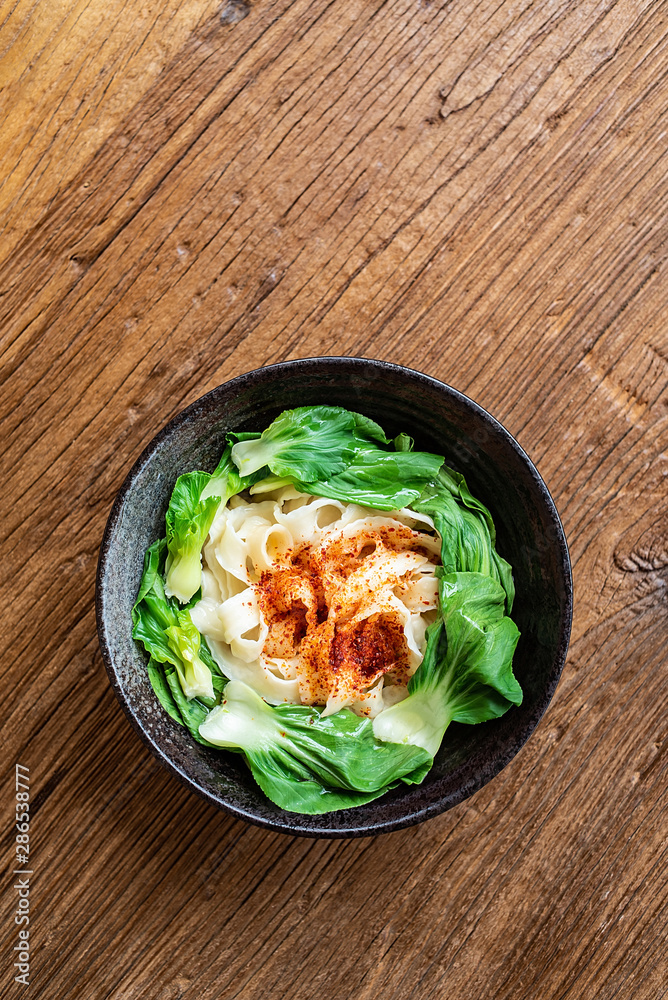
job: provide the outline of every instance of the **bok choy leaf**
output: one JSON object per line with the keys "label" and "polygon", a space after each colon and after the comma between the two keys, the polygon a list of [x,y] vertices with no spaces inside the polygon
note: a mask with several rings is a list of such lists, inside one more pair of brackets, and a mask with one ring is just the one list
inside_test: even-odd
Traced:
{"label": "bok choy leaf", "polygon": [[268,468],[262,468],[252,475],[244,477],[240,476],[237,468],[231,458],[232,446],[229,442],[225,448],[218,464],[202,491],[200,499],[204,501],[211,497],[218,497],[220,502],[224,505],[234,496],[251,486],[261,478],[269,474]]}
{"label": "bok choy leaf", "polygon": [[257,439],[239,441],[232,446],[232,458],[242,476],[247,476],[266,466],[277,476],[294,476],[309,481],[342,471],[351,459],[356,438],[352,435],[355,424],[354,414],[339,407],[315,406],[283,411]]}
{"label": "bok choy leaf", "polygon": [[240,681],[230,681],[226,686],[222,703],[211,711],[200,728],[200,734],[209,744],[242,750],[256,781],[271,801],[288,811],[317,814],[359,805],[377,798],[399,782],[416,783],[421,782],[432,764],[431,755],[420,747],[378,741],[373,736],[371,719],[362,719],[346,708],[324,719],[316,708],[290,704],[270,706],[251,688]]}
{"label": "bok choy leaf", "polygon": [[207,473],[196,471],[183,474],[177,479],[166,515],[167,554],[165,592],[169,597],[175,596],[181,603],[187,603],[201,586],[201,550],[220,502],[220,496],[203,497],[204,490],[211,478]]}
{"label": "bok choy leaf", "polygon": [[409,505],[421,495],[427,482],[436,477],[443,462],[443,457],[424,452],[400,451],[385,451],[372,444],[360,443],[354,453],[351,461],[343,471],[329,478],[312,482],[295,481],[296,488],[302,492],[347,502],[356,503],[383,510],[399,509]]}
{"label": "bok choy leaf", "polygon": [[490,513],[485,506],[471,495],[463,476],[444,466],[426,487],[421,495],[411,506],[413,510],[430,515],[441,538],[441,557],[444,570],[448,572],[462,571],[484,574],[499,582],[505,591],[507,612],[511,613],[515,592],[511,567],[495,550],[495,529]]}
{"label": "bok choy leaf", "polygon": [[443,573],[439,582],[442,617],[427,629],[427,643],[424,659],[409,682],[408,698],[386,709],[373,720],[373,732],[378,739],[421,746],[434,757],[446,730],[451,721],[473,724],[501,716],[512,706],[522,703],[522,690],[512,671],[512,658],[519,636],[518,628],[504,613],[506,595],[501,585],[490,577],[479,573]]}
{"label": "bok choy leaf", "polygon": [[259,438],[235,441],[230,455],[242,475],[252,474],[266,465],[271,471],[273,484],[292,483],[302,492],[386,510],[399,509],[418,499],[427,483],[435,478],[443,462],[443,457],[423,452],[412,452],[412,440],[405,434],[398,435],[394,442],[395,451],[390,449],[391,442],[380,426],[368,417],[336,407],[301,407],[282,413]]}
{"label": "bok choy leaf", "polygon": [[132,611],[133,637],[143,644],[150,657],[149,676],[153,687],[162,704],[173,718],[177,710],[183,717],[182,704],[196,698],[204,702],[201,721],[209,707],[213,707],[222,688],[222,683],[214,684],[214,677],[219,671],[198,631],[191,620],[189,610],[181,608],[166,596],[161,571],[165,559],[166,541],[162,539],[150,546],[145,555],[144,568],[137,599]]}
{"label": "bok choy leaf", "polygon": [[389,446],[391,441],[376,422],[365,416],[340,407],[312,406],[288,410],[280,414],[260,436],[230,434],[227,441],[232,444],[231,456],[242,477],[254,474],[266,467],[277,477],[305,483],[321,482],[344,471],[356,458],[362,448],[370,445],[379,451],[378,445]]}
{"label": "bok choy leaf", "polygon": [[226,504],[231,497],[251,486],[261,477],[268,474],[268,469],[264,468],[249,476],[240,476],[237,468],[231,459],[232,448],[229,443],[224,450],[217,467],[212,474],[199,471],[186,473],[177,479],[166,515],[167,555],[165,591],[168,597],[175,597],[182,603],[188,603],[201,585],[201,551],[219,505]]}

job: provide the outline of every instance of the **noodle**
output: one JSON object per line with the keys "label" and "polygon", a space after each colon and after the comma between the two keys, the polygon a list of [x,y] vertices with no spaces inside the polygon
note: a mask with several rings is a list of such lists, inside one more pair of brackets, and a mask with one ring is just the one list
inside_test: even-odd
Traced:
{"label": "noodle", "polygon": [[202,599],[190,610],[193,622],[205,637],[216,661],[229,679],[244,681],[268,702],[322,705],[327,716],[347,706],[359,715],[373,716],[406,697],[408,680],[423,659],[426,626],[436,617],[438,594],[435,566],[439,563],[440,540],[429,517],[406,509],[386,514],[351,503],[300,494],[291,486],[264,493],[260,485],[255,496],[237,496],[218,509],[203,550]]}

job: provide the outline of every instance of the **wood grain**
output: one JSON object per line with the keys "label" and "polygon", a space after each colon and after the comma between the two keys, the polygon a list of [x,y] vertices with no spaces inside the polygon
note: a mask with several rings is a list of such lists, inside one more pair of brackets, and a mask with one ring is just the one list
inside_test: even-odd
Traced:
{"label": "wood grain", "polygon": [[[3,736],[9,813],[15,762],[31,767],[31,982],[26,988],[4,973],[1,996],[127,1000],[311,998],[511,1000],[658,1000],[668,995],[666,933],[668,893],[666,680],[668,552],[668,6],[659,0],[363,0],[190,0],[185,4],[108,0],[56,5],[14,0],[0,8],[3,116],[0,180],[0,398],[2,433]],[[93,607],[96,554],[113,497],[135,457],[170,416],[219,382],[275,360],[329,353],[378,357],[426,371],[468,393],[503,421],[539,466],[564,520],[574,565],[575,615],[571,653],[555,699],[529,744],[500,776],[465,803],[420,827],[361,841],[311,841],[265,832],[217,812],[176,784],[134,738],[108,686],[97,644]],[[2,954],[16,945],[15,896],[8,873]],[[5,829],[5,857],[13,856],[14,828]]]}

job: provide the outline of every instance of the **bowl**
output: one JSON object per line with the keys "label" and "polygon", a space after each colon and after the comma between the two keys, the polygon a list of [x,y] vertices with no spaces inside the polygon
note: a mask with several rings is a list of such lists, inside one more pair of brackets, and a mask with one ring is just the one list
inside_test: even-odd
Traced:
{"label": "bowl", "polygon": [[[324,357],[285,362],[252,371],[217,387],[178,414],[156,436],[131,469],[114,502],[103,537],[97,570],[96,609],[100,647],[113,689],[132,724],[157,759],[190,788],[211,803],[244,820],[290,834],[325,837],[367,836],[406,827],[443,812],[482,788],[509,763],[532,734],[554,693],[567,653],[572,611],[572,582],[567,544],[555,505],[539,473],[512,435],[492,416],[464,394],[426,374],[381,361],[360,358]],[[132,638],[130,615],[140,581],[145,547],[164,534],[164,517],[176,476],[197,467],[211,472],[219,459],[226,431],[262,430],[284,409],[317,404],[339,405],[363,413],[379,422],[391,437],[403,430],[415,437],[416,448],[444,454],[447,464],[464,474],[472,493],[488,506],[496,523],[498,552],[512,563],[517,593],[512,616],[521,632],[513,669],[524,691],[524,701],[499,719],[471,726],[451,724],[432,768],[421,786],[403,786],[364,806],[318,816],[289,813],[270,802],[258,788],[240,755],[199,745],[161,709],[149,682],[144,651]]]}

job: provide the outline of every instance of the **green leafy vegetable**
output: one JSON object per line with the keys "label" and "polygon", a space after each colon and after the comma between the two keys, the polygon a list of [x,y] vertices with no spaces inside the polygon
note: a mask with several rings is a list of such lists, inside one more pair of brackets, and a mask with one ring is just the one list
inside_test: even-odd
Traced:
{"label": "green leafy vegetable", "polygon": [[[198,698],[187,699],[183,693],[176,668],[171,663],[158,663],[151,658],[148,664],[147,672],[153,689],[160,703],[167,713],[179,724],[187,728],[194,739],[203,745],[212,746],[199,734],[199,728],[213,706],[209,700],[205,701]],[[224,678],[213,669],[212,677],[216,703],[220,702],[225,683]]]}
{"label": "green leafy vegetable", "polygon": [[192,622],[188,611],[178,610],[176,614],[176,624],[165,629],[168,645],[175,657],[174,663],[176,667],[181,688],[186,698],[190,700],[195,697],[213,700],[214,696],[211,672],[200,656],[201,635]]}
{"label": "green leafy vegetable", "polygon": [[231,457],[242,476],[255,475],[267,467],[276,477],[287,477],[290,482],[312,482],[324,480],[342,471],[350,465],[359,449],[371,443],[389,446],[390,440],[379,425],[368,417],[339,407],[313,406],[283,411],[260,436],[245,434],[228,434],[228,440],[232,445]]}
{"label": "green leafy vegetable", "polygon": [[358,503],[382,510],[398,509],[409,505],[420,496],[427,482],[434,478],[443,462],[443,457],[423,452],[397,451],[385,451],[371,444],[361,443],[356,449],[351,461],[343,471],[327,479],[310,482],[296,481],[296,488],[302,492],[348,502]]}
{"label": "green leafy vegetable", "polygon": [[413,439],[408,435],[402,432],[394,438],[394,447],[397,452],[408,452],[413,451],[414,445]]}
{"label": "green leafy vegetable", "polygon": [[166,530],[168,550],[165,591],[168,596],[175,596],[181,603],[187,603],[201,586],[201,550],[220,502],[220,497],[214,496],[203,498],[202,494],[211,477],[207,473],[197,471],[184,474],[177,479],[170,501],[166,516]]}
{"label": "green leafy vegetable", "polygon": [[371,419],[359,413],[352,412],[352,416],[354,420],[354,426],[353,430],[354,436],[361,440],[375,441],[385,445],[389,444],[390,440],[385,434],[381,426]]}
{"label": "green leafy vegetable", "polygon": [[[176,673],[180,692],[185,700],[202,699],[211,707],[217,702],[213,684],[212,668],[217,668],[190,617],[188,609],[182,609],[166,596],[160,570],[165,557],[166,541],[162,539],[150,546],[145,555],[144,569],[137,599],[132,611],[133,637],[142,643],[151,658],[151,682],[162,703],[174,718],[174,691],[171,683],[172,700],[168,697],[163,679],[167,684],[172,672]],[[174,670],[160,673],[157,664],[170,664]]]}
{"label": "green leafy vegetable", "polygon": [[147,671],[153,689],[160,703],[170,717],[183,726],[183,721],[180,713],[169,686],[166,680],[163,665],[157,662],[151,657],[148,662]]}
{"label": "green leafy vegetable", "polygon": [[352,456],[356,439],[353,434],[356,418],[349,411],[336,407],[316,406],[299,408],[282,412],[263,433],[259,439],[239,441],[232,448],[232,458],[242,476],[247,476],[266,466],[277,476],[293,476],[308,481],[319,479],[343,470]]}
{"label": "green leafy vegetable", "polygon": [[223,703],[212,711],[200,728],[200,734],[210,743],[224,747],[242,749],[256,781],[271,800],[286,810],[314,814],[355,806],[377,798],[400,781],[409,783],[420,782],[431,767],[431,755],[417,746],[401,746],[375,740],[370,719],[360,718],[346,708],[324,719],[316,708],[287,704],[271,706],[242,681],[231,681],[226,685]]}
{"label": "green leafy vegetable", "polygon": [[232,446],[228,444],[224,450],[218,465],[213,474],[197,471],[186,473],[178,478],[172,494],[166,516],[166,529],[168,549],[165,590],[168,596],[174,596],[182,603],[188,603],[201,585],[201,551],[219,505],[227,503],[230,498],[252,485],[269,471],[265,468],[249,476],[240,476],[231,458]]}
{"label": "green leafy vegetable", "polygon": [[493,521],[487,508],[470,494],[463,476],[444,466],[433,480],[426,486],[418,500],[410,504],[413,510],[430,515],[441,538],[441,558],[445,572],[474,572],[489,576],[501,583],[506,595],[507,612],[511,612],[515,593],[511,567],[495,550],[495,531]]}
{"label": "green leafy vegetable", "polygon": [[[253,485],[259,480],[269,475],[269,470],[265,466],[249,476],[240,476],[238,470],[231,457],[232,445],[228,442],[217,466],[203,490],[199,500],[204,501],[211,497],[218,497],[223,506],[234,496]],[[259,435],[244,435],[243,439],[253,439]]]}
{"label": "green leafy vegetable", "polygon": [[225,680],[218,672],[212,672],[212,681],[214,689],[214,701],[205,698],[195,697],[188,699],[182,691],[178,671],[172,664],[164,663],[163,668],[166,682],[171,692],[174,703],[177,707],[182,723],[196,740],[205,745],[209,745],[205,738],[201,736],[199,730],[202,723],[216,703],[220,702],[224,688]]}
{"label": "green leafy vegetable", "polygon": [[498,717],[522,701],[522,691],[512,672],[512,656],[520,634],[511,619],[504,615],[505,592],[498,582],[482,573],[444,573],[440,580],[442,618],[428,628],[424,659],[410,681],[408,698],[386,709],[374,719],[373,730],[376,737],[396,743],[409,743],[420,746],[434,756],[451,721],[473,724]]}
{"label": "green leafy vegetable", "polygon": [[292,483],[302,492],[344,501],[363,504],[384,510],[401,508],[418,498],[428,482],[436,477],[443,462],[442,456],[412,451],[412,440],[405,434],[398,435],[394,443],[396,450],[389,450],[390,441],[378,424],[365,416],[336,407],[304,407],[282,413],[258,439],[238,441],[232,446],[231,455],[241,474],[248,475],[267,465],[273,474],[266,482],[267,488]]}

